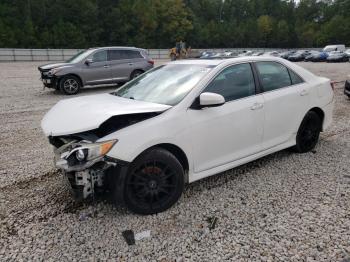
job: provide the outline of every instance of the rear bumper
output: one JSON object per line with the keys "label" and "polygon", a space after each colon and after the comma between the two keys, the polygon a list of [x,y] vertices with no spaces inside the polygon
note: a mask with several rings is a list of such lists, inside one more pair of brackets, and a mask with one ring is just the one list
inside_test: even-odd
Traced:
{"label": "rear bumper", "polygon": [[324,115],[324,119],[322,129],[322,131],[324,131],[328,128],[329,128],[333,120],[333,115],[334,105],[335,101],[333,96],[333,100],[330,103],[323,107]]}

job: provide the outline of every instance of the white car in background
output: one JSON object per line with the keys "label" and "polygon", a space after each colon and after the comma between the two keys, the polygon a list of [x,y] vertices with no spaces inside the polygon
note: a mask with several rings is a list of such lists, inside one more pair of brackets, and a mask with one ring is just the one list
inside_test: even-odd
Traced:
{"label": "white car in background", "polygon": [[335,45],[326,45],[328,46],[324,47],[323,52],[328,52],[337,51],[344,52],[346,48],[344,44],[339,44]]}
{"label": "white car in background", "polygon": [[51,144],[55,147],[56,159],[56,166],[63,170],[77,197],[84,198],[89,197],[98,192],[111,192],[116,203],[122,203],[135,213],[150,214],[161,212],[169,208],[180,198],[185,184],[225,171],[283,149],[292,147],[298,152],[303,153],[312,150],[318,142],[320,132],[324,130],[331,124],[334,99],[333,89],[329,79],[317,76],[297,65],[277,57],[242,57],[223,60],[186,60],[171,62],[148,71],[112,93],[95,95],[63,100],[57,103],[46,115],[42,121],[42,127]]}

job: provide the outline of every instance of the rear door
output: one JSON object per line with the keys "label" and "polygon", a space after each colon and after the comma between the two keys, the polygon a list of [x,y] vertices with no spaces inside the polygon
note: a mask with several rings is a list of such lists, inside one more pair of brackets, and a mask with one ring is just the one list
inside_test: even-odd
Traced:
{"label": "rear door", "polygon": [[[137,64],[141,58],[136,58],[137,52],[138,51],[130,50],[116,49],[113,49],[109,50],[109,57],[111,69],[111,73],[113,80],[113,81],[118,82],[128,81],[133,71],[137,68]],[[138,56],[142,57],[140,54]]]}
{"label": "rear door", "polygon": [[92,59],[92,63],[86,64],[83,65],[82,70],[82,75],[84,80],[87,85],[94,85],[110,83],[111,81],[111,74],[109,66],[109,62],[107,58],[107,50],[98,50],[88,58]]}
{"label": "rear door", "polygon": [[266,62],[256,62],[255,64],[258,74],[263,94],[265,109],[264,134],[263,141],[263,149],[265,150],[286,142],[294,138],[301,122],[309,107],[309,87],[300,76],[285,66],[277,62],[268,61]]}

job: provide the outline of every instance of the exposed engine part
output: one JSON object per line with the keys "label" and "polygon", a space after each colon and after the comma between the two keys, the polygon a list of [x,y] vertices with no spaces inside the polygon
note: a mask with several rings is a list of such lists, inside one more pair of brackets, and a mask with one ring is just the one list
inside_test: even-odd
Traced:
{"label": "exposed engine part", "polygon": [[82,191],[83,195],[83,199],[85,199],[87,198],[94,193],[93,190],[94,187],[92,181],[91,175],[89,171],[85,170],[86,171],[80,171],[75,173],[75,184],[78,186],[82,186],[83,190]]}
{"label": "exposed engine part", "polygon": [[103,189],[105,185],[106,170],[113,165],[106,163],[99,163],[96,167],[89,169],[81,171],[67,173],[67,177],[74,192],[77,199],[85,199],[95,195],[97,189]]}

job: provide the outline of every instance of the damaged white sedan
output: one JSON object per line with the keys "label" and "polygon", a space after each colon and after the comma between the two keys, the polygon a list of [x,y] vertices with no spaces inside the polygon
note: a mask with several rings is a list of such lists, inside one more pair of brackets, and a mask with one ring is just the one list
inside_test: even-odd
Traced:
{"label": "damaged white sedan", "polygon": [[332,85],[328,79],[316,76],[295,64],[279,58],[271,57],[242,57],[224,60],[186,60],[168,63],[143,74],[112,93],[88,96],[64,100],[56,104],[46,115],[42,121],[42,127],[51,144],[55,147],[56,166],[62,170],[69,182],[77,198],[88,198],[99,192],[110,192],[115,202],[126,206],[134,212],[142,214],[152,214],[164,211],[170,207],[180,198],[185,184],[235,167],[280,150],[292,147],[298,152],[307,152],[313,149],[317,143],[320,133],[331,124],[334,99]]}

